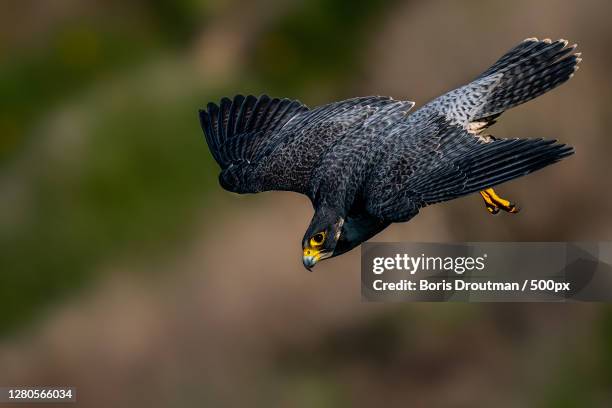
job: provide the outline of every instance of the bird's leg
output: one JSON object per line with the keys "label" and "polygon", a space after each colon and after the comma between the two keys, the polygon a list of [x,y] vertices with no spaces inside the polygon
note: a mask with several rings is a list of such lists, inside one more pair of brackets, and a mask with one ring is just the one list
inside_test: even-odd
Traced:
{"label": "bird's leg", "polygon": [[487,211],[493,215],[498,213],[500,209],[510,213],[518,213],[520,209],[516,204],[509,201],[500,197],[492,188],[488,188],[488,189],[480,191],[480,193],[485,203]]}
{"label": "bird's leg", "polygon": [[485,202],[485,205],[488,212],[493,215],[497,214],[499,212],[499,208],[495,205],[486,191],[487,190],[482,190],[484,191],[480,191],[480,193],[482,197]]}

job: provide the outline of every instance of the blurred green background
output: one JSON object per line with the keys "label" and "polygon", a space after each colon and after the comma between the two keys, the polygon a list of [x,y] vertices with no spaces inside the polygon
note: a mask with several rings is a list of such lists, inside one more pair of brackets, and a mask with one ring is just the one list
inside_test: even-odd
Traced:
{"label": "blurred green background", "polygon": [[612,5],[605,1],[566,2],[408,1],[154,0],[133,2],[80,0],[7,1],[0,16],[0,385],[70,385],[78,387],[79,406],[372,406],[484,406],[603,407],[612,404],[612,309],[605,305],[492,304],[488,305],[421,304],[383,305],[360,303],[359,250],[323,263],[311,275],[302,270],[300,240],[313,212],[306,198],[285,192],[244,197],[228,194],[217,185],[217,167],[210,157],[199,127],[197,109],[226,95],[264,93],[298,99],[311,106],[358,95],[381,94],[422,103],[475,77],[526,36],[565,38],[578,43],[584,59],[577,76],[556,91],[505,114],[491,132],[501,137],[553,137],[574,145],[578,154],[560,164],[499,188],[524,208],[518,216],[489,217],[477,195],[425,209],[413,222],[393,226],[375,239],[386,241],[612,240],[612,194],[609,190],[612,114],[612,29],[608,21]]}

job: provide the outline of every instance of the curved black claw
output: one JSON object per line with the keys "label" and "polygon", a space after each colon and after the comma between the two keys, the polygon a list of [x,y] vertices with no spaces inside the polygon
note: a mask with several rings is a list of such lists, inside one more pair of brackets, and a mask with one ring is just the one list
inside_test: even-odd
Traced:
{"label": "curved black claw", "polygon": [[497,215],[499,212],[499,208],[493,205],[486,204],[486,208],[488,212],[492,215]]}

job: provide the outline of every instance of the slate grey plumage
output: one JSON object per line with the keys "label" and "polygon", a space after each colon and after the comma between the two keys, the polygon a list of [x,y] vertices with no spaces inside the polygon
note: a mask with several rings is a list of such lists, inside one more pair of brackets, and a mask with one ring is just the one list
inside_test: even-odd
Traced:
{"label": "slate grey plumage", "polygon": [[573,75],[581,58],[563,41],[527,39],[512,49],[473,81],[433,100],[412,114],[408,114],[414,103],[381,96],[359,97],[310,109],[297,101],[259,96],[223,98],[218,106],[212,103],[200,113],[201,124],[212,155],[221,167],[220,184],[227,190],[238,193],[254,193],[271,190],[295,191],[309,196],[315,209],[315,215],[303,239],[304,265],[310,267],[319,260],[346,252],[387,227],[390,223],[408,221],[424,206],[483,190],[540,169],[573,153],[573,149],[554,140],[532,139],[497,139],[483,133],[504,111],[534,98],[558,86]]}

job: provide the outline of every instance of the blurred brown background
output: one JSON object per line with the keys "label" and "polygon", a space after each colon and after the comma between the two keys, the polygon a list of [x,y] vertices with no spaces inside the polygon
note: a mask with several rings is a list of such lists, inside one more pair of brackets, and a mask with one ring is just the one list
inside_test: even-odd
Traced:
{"label": "blurred brown background", "polygon": [[386,305],[360,303],[359,250],[320,264],[311,275],[302,268],[300,243],[313,211],[307,198],[283,192],[244,197],[223,192],[216,183],[217,169],[204,145],[196,109],[227,94],[262,93],[299,99],[311,106],[357,95],[382,94],[422,103],[475,77],[524,37],[565,38],[578,44],[584,60],[575,78],[560,88],[504,115],[491,132],[499,137],[553,137],[575,146],[577,154],[561,163],[498,189],[523,206],[520,215],[489,217],[478,195],[427,208],[411,223],[394,225],[375,239],[385,241],[612,240],[612,194],[609,189],[612,151],[612,51],[611,3],[603,0],[575,2],[412,1],[324,0],[179,1],[5,0],[0,20],[0,385],[76,385],[80,407],[310,406],[603,407],[612,405],[612,308],[599,304],[425,304]]}

